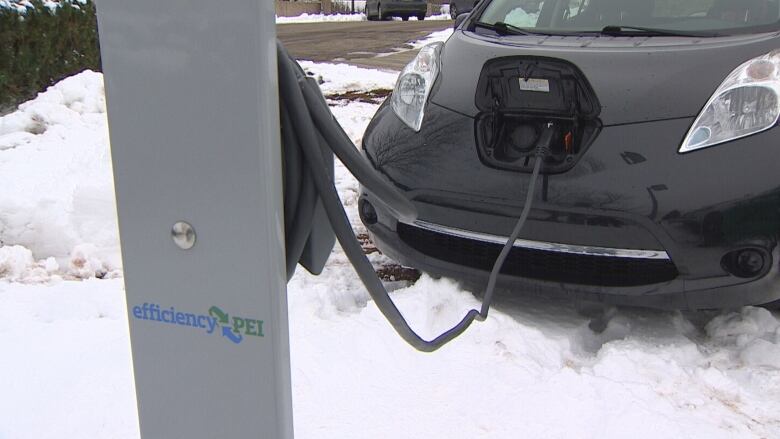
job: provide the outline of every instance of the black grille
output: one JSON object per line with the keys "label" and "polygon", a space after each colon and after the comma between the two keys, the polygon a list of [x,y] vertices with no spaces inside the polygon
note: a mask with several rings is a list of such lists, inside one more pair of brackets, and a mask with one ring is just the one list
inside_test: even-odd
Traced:
{"label": "black grille", "polygon": [[[678,274],[675,265],[670,260],[584,255],[514,247],[507,258],[501,271],[502,274],[534,279],[584,285],[617,286],[636,286],[664,282],[674,279]],[[400,237],[406,244],[420,252],[437,259],[486,271],[490,271],[502,248],[502,245],[443,234],[400,223],[397,229]]]}

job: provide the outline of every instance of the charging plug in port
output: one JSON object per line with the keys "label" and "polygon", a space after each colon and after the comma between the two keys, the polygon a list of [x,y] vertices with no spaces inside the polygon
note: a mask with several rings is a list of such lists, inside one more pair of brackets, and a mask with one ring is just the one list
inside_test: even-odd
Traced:
{"label": "charging plug in port", "polygon": [[[565,172],[575,164],[600,131],[601,123],[598,118],[600,106],[595,94],[582,73],[573,65],[565,61],[536,57],[508,57],[489,61],[483,68],[478,85],[475,100],[480,112],[475,119],[475,131],[477,147],[481,159],[487,166],[530,173],[533,169],[533,154],[548,124],[552,123],[553,132],[542,172],[548,174]],[[528,87],[529,77],[544,87]]]}

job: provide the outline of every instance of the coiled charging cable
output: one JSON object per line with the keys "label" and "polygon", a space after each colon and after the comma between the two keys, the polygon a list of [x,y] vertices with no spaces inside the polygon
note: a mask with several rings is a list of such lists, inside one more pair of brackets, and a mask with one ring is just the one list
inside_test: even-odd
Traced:
{"label": "coiled charging cable", "polygon": [[288,277],[292,275],[308,236],[315,206],[319,198],[341,247],[378,308],[398,334],[415,349],[425,352],[435,351],[465,331],[474,320],[484,321],[487,317],[500,271],[525,223],[530,211],[537,182],[544,159],[548,155],[553,132],[551,123],[542,134],[535,151],[535,162],[522,212],[511,234],[493,266],[480,310],[470,309],[458,324],[431,340],[425,340],[412,329],[393,302],[357,240],[327,168],[323,153],[326,148],[334,153],[357,179],[374,194],[380,202],[402,220],[412,223],[416,216],[416,208],[401,192],[378,172],[362,157],[330,111],[318,87],[303,71],[294,59],[290,57],[281,43],[277,41],[280,94],[280,107],[285,175],[285,215]]}

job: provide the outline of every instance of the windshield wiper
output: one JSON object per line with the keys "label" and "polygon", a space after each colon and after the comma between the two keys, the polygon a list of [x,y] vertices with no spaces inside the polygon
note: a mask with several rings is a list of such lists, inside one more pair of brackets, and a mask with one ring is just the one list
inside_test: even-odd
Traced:
{"label": "windshield wiper", "polygon": [[480,27],[488,29],[493,31],[500,35],[541,35],[538,33],[532,32],[525,29],[514,26],[500,21],[493,24],[478,21],[473,24],[474,27]]}
{"label": "windshield wiper", "polygon": [[684,31],[665,29],[642,27],[636,26],[614,25],[607,25],[598,32],[603,35],[614,36],[666,36],[689,37],[713,37],[718,36],[718,34],[692,31]]}

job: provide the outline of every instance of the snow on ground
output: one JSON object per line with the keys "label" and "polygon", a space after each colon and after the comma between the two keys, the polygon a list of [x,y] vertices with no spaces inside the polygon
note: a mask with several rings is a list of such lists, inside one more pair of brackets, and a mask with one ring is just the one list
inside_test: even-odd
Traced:
{"label": "snow on ground", "polygon": [[124,294],[122,279],[101,280],[92,279],[79,282],[57,281],[42,285],[23,285],[0,281],[0,390],[0,439],[104,439],[139,438]]}
{"label": "snow on ground", "polygon": [[[284,17],[276,16],[276,24],[306,23],[327,22],[360,21],[368,21],[364,12],[353,14],[312,14],[304,13],[298,16],[288,17]],[[438,14],[425,17],[425,21],[447,20],[451,20],[450,16],[443,13]],[[393,17],[392,20],[401,20],[401,17]],[[409,20],[414,21],[418,19],[415,17],[410,17]]]}
{"label": "snow on ground", "polygon": [[[780,438],[780,321],[777,315],[755,306],[722,313],[681,313],[628,310],[612,311],[603,332],[597,333],[566,303],[501,292],[487,322],[475,324],[455,342],[432,354],[421,354],[404,344],[373,305],[338,247],[319,278],[300,269],[288,285],[295,429],[297,438],[506,438],[510,437],[547,438]],[[101,77],[89,71],[66,80],[0,121],[0,344],[0,438],[138,438],[138,433],[122,280],[93,278],[112,252],[116,252],[116,232]],[[428,338],[457,322],[479,300],[451,281],[423,276],[414,286],[396,288],[392,296],[413,327]],[[373,78],[348,66],[309,64],[306,68],[322,76],[328,94],[392,85],[392,78],[376,72]],[[377,104],[332,101],[334,114],[357,143]],[[357,182],[338,164],[335,182],[353,223],[362,231],[356,214]]]}
{"label": "snow on ground", "polygon": [[393,89],[399,72],[369,69],[346,64],[316,63],[309,61],[299,61],[300,64],[308,74],[317,78],[324,95],[341,94],[351,91],[367,91],[379,89]]}
{"label": "snow on ground", "polygon": [[[564,304],[501,297],[488,322],[471,327],[459,340],[432,355],[415,354],[393,333],[359,287],[334,263],[325,274],[331,282],[304,275],[295,276],[289,287],[296,431],[299,437],[338,438],[348,437],[557,438],[692,438],[779,437],[780,377],[776,360],[778,319],[758,307],[722,316],[701,330],[677,313],[621,312],[614,315],[606,331],[599,336],[588,329],[587,322]],[[393,293],[397,304],[418,331],[430,337],[455,323],[469,307],[478,307],[476,299],[449,281],[424,277],[413,286]],[[754,363],[744,361],[750,352],[763,352]],[[329,341],[323,343],[321,334],[328,334]]]}
{"label": "snow on ground", "polygon": [[[284,17],[276,16],[276,24],[308,23],[323,22],[365,21],[368,21],[364,12],[353,14],[312,14],[304,13],[298,16],[288,17]],[[447,20],[451,20],[450,16],[446,14],[438,14],[425,17],[425,21]],[[409,21],[416,21],[417,17],[410,17]],[[392,20],[401,20],[401,17],[392,17]]]}
{"label": "snow on ground", "polygon": [[426,45],[436,42],[445,42],[453,33],[455,29],[450,28],[435,32],[434,32],[427,37],[423,39],[415,41],[409,44],[413,47],[417,49],[421,48]]}
{"label": "snow on ground", "polygon": [[325,22],[365,21],[367,20],[365,14],[361,13],[355,14],[311,14],[305,13],[298,16],[288,17],[284,17],[276,16],[276,24],[304,23]]}

